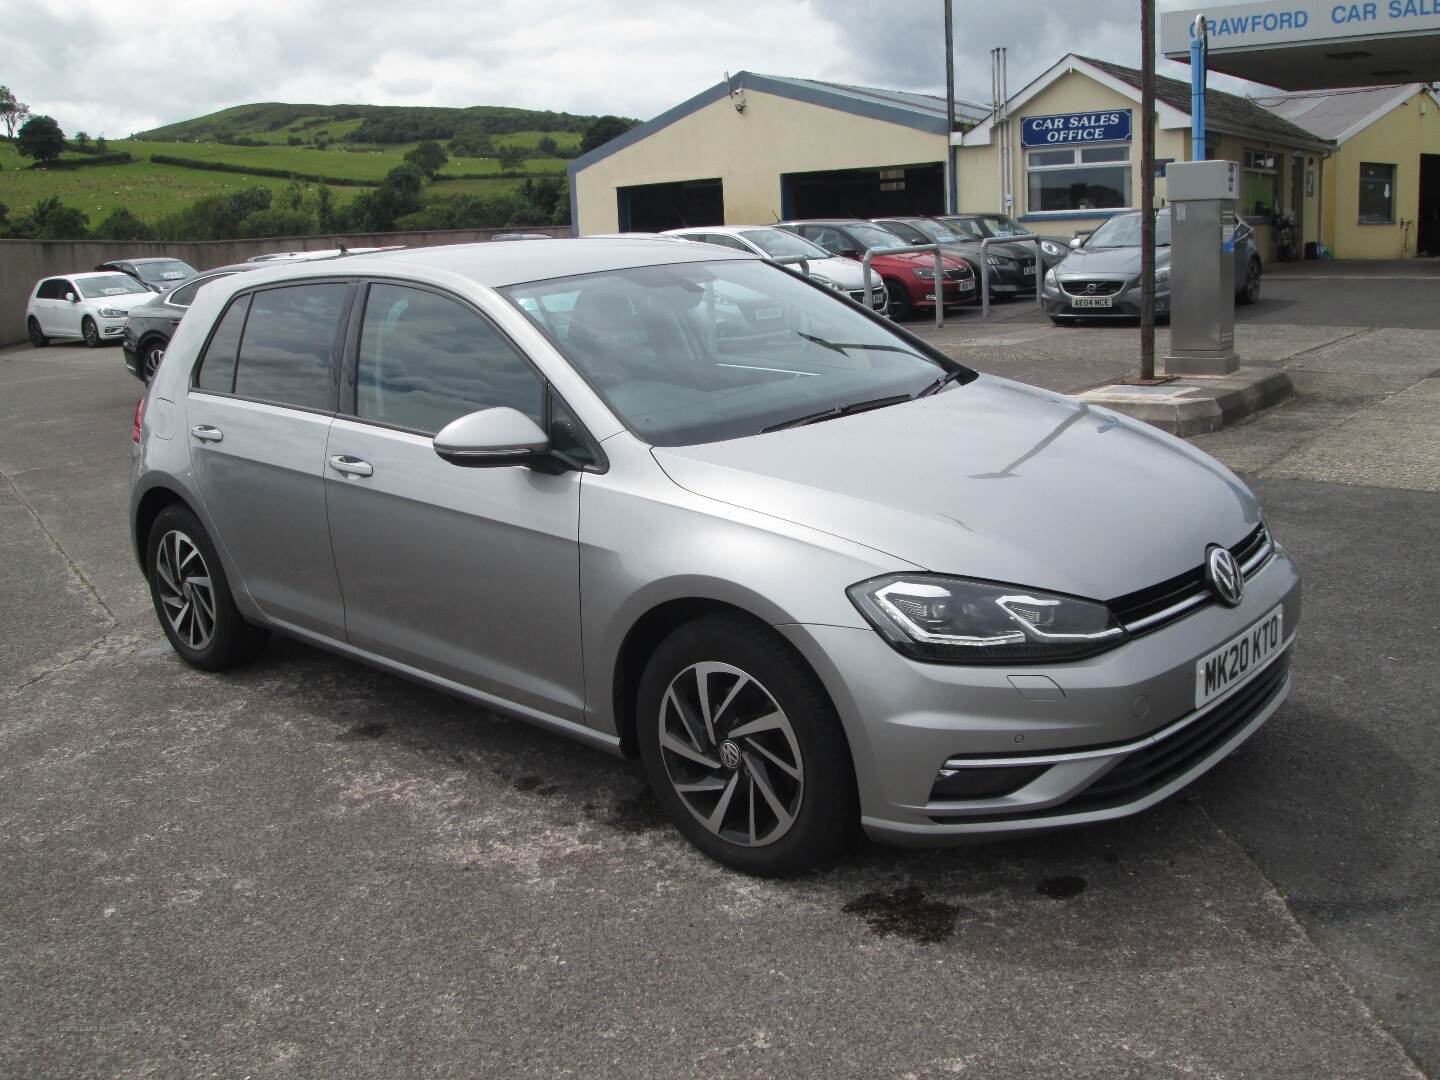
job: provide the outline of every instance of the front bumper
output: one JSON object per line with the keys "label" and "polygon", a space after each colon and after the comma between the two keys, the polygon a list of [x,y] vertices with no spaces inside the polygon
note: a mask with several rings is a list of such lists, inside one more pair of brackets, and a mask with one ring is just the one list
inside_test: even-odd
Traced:
{"label": "front bumper", "polygon": [[[1117,292],[1107,297],[1112,303],[1109,307],[1087,307],[1075,305],[1075,299],[1087,299],[1089,294],[1078,291],[1072,293],[1063,287],[1058,288],[1047,283],[1042,290],[1044,308],[1047,315],[1063,317],[1088,318],[1138,318],[1141,313],[1141,287],[1138,279],[1124,281]],[[1155,295],[1155,311],[1157,316],[1168,316],[1170,311],[1170,292],[1167,284],[1157,287]]]}
{"label": "front bumper", "polygon": [[[976,279],[968,277],[959,279],[946,279],[943,284],[943,300],[946,307],[975,302],[979,295]],[[912,306],[933,309],[935,302],[934,280],[917,279],[908,284]]]}
{"label": "front bumper", "polygon": [[[864,828],[875,838],[912,845],[935,845],[1101,821],[1136,813],[1166,798],[1212,767],[1262,725],[1289,693],[1288,665],[1300,612],[1300,581],[1294,563],[1279,549],[1249,578],[1243,603],[1233,610],[1214,603],[1097,657],[1060,665],[970,666],[919,663],[894,652],[874,631],[842,627],[799,625],[781,628],[821,675],[846,727],[859,785]],[[1286,645],[1244,681],[1198,711],[1195,707],[1195,662],[1278,606],[1283,606]],[[1017,789],[993,797],[964,799],[932,797],[942,768],[1039,765]],[[1039,675],[1056,689],[1038,696],[1011,681],[1032,682]]]}

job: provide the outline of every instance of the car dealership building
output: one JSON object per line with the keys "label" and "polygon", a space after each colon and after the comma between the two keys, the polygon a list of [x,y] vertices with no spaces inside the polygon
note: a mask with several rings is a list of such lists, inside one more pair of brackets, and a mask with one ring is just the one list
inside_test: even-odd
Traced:
{"label": "car dealership building", "polygon": [[[949,134],[943,97],[740,72],[570,164],[572,219],[582,234],[832,216],[868,217],[944,213],[952,176],[958,210],[1008,212],[1033,232],[1065,235],[1094,228],[1109,217],[1136,206],[1140,189],[1140,72],[1131,68],[1070,53],[997,107],[958,102],[956,131]],[[1327,248],[1337,257],[1401,257],[1440,249],[1440,100],[1432,87],[1400,76],[1434,77],[1407,67],[1376,67],[1440,53],[1440,14],[1392,20],[1365,39],[1350,25],[1328,26],[1334,4],[1268,3],[1215,8],[1230,20],[1211,43],[1212,68],[1261,79],[1289,91],[1254,99],[1211,89],[1206,92],[1207,156],[1234,160],[1241,166],[1240,213],[1255,227],[1263,259]],[[1164,163],[1191,158],[1190,85],[1180,80],[1156,77],[1157,201],[1165,202]],[[1166,14],[1167,42],[1175,37],[1172,23],[1194,13]],[[1188,20],[1165,51],[1178,57]],[[1309,49],[1331,50],[1298,62],[1292,53]],[[1357,79],[1386,84],[1354,90]],[[1332,81],[1341,91],[1315,86],[1316,79]],[[1284,23],[1270,8],[1291,12]],[[1326,34],[1341,35],[1340,48]]]}

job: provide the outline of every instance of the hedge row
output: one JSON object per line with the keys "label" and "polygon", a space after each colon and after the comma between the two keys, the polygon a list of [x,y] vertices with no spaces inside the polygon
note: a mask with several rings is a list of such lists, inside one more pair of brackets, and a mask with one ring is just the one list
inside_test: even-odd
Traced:
{"label": "hedge row", "polygon": [[548,177],[562,178],[568,176],[566,171],[526,172],[512,174],[501,172],[488,173],[468,173],[458,174],[441,172],[434,178],[438,181],[457,180],[514,179],[519,180],[529,178],[538,179]]}
{"label": "hedge row", "polygon": [[81,158],[56,159],[42,164],[37,163],[30,168],[45,169],[71,169],[99,165],[110,165],[131,163],[134,159],[129,152],[108,152],[101,154],[95,154]]}
{"label": "hedge row", "polygon": [[369,187],[378,187],[382,181],[376,180],[334,177],[288,170],[219,162],[203,161],[155,153],[150,159],[154,163],[208,171],[215,171],[284,179],[291,179],[334,186]]}

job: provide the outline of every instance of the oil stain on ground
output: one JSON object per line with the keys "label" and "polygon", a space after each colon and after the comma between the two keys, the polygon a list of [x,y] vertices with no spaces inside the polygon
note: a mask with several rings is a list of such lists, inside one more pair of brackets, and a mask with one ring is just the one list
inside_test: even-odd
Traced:
{"label": "oil stain on ground", "polygon": [[1043,895],[1052,899],[1063,900],[1071,899],[1084,891],[1087,886],[1086,878],[1074,875],[1064,875],[1043,879],[1037,884],[1036,891]]}
{"label": "oil stain on ground", "polygon": [[630,796],[618,799],[605,812],[591,803],[585,804],[584,811],[586,816],[619,832],[629,834],[638,834],[664,827],[668,825],[664,812],[650,790],[645,788]]}
{"label": "oil stain on ground", "polygon": [[370,722],[353,726],[338,737],[342,741],[352,741],[374,739],[379,738],[388,732],[389,725],[379,722]]}
{"label": "oil stain on ground", "polygon": [[888,892],[873,892],[862,895],[844,906],[844,912],[861,916],[872,932],[883,937],[894,936],[921,943],[939,943],[951,937],[961,909],[958,905],[928,899],[918,886],[907,886]]}

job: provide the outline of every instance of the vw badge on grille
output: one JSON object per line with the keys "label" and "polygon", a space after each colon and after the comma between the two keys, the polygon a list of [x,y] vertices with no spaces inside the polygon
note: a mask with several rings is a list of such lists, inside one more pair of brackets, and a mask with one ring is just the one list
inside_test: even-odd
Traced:
{"label": "vw badge on grille", "polygon": [[1211,590],[1220,601],[1230,607],[1237,607],[1243,598],[1245,582],[1243,574],[1232,553],[1224,547],[1215,545],[1208,550],[1206,562],[1206,574]]}

